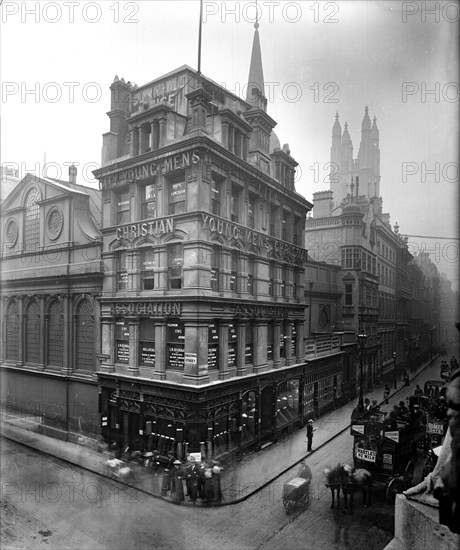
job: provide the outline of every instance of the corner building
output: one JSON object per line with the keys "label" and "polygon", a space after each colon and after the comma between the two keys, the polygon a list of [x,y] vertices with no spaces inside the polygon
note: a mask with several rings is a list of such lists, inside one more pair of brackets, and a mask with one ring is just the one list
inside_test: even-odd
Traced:
{"label": "corner building", "polygon": [[276,123],[267,113],[258,32],[256,28],[246,100],[238,97],[185,65],[139,88],[117,77],[111,87],[110,131],[103,136],[103,166],[94,173],[101,183],[103,208],[103,261],[105,274],[101,299],[102,351],[98,373],[103,437],[112,442],[137,444],[165,452],[171,450],[180,458],[197,450],[207,457],[261,445],[303,421],[305,349],[305,266],[308,254],[304,247],[305,218],[312,205],[294,190],[296,162],[285,144],[282,148],[273,130]]}

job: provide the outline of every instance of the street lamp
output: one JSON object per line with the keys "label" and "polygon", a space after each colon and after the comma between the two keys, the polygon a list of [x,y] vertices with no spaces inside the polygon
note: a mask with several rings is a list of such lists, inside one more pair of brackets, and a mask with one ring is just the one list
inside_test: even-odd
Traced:
{"label": "street lamp", "polygon": [[394,389],[398,388],[397,387],[397,374],[396,363],[397,353],[395,352],[393,352],[394,368]]}
{"label": "street lamp", "polygon": [[363,334],[359,334],[357,337],[360,350],[360,382],[359,393],[358,408],[361,413],[364,409],[363,394],[363,350],[365,346],[367,338],[367,335]]}

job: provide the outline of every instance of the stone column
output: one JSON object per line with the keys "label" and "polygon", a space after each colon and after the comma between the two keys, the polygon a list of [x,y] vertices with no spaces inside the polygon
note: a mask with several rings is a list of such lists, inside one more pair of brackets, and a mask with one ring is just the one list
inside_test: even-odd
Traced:
{"label": "stone column", "polygon": [[164,147],[166,142],[167,136],[167,119],[168,118],[164,117],[159,119],[159,148],[160,148]]}
{"label": "stone column", "polygon": [[23,297],[19,296],[17,299],[18,307],[18,357],[17,366],[23,366],[24,338],[24,326],[23,303]]}
{"label": "stone column", "polygon": [[129,336],[129,362],[127,370],[134,376],[139,376],[139,318],[128,318]]}
{"label": "stone column", "polygon": [[0,297],[0,336],[1,340],[0,345],[0,361],[2,364],[5,360],[5,350],[6,336],[5,332],[6,326],[5,319],[6,303],[6,299]]}
{"label": "stone column", "polygon": [[105,372],[114,372],[115,368],[114,366],[115,358],[114,360],[115,340],[115,324],[112,318],[107,316],[106,318],[105,316],[101,318],[101,350],[102,354],[107,356],[105,363],[101,363],[101,369]]}
{"label": "stone column", "polygon": [[267,321],[256,321],[254,325],[255,332],[253,340],[253,372],[256,374],[268,370],[267,359],[267,345],[268,323]]}
{"label": "stone column", "polygon": [[237,351],[237,373],[236,371],[237,376],[241,376],[245,374],[246,370],[245,359],[245,354],[246,332],[246,324],[242,322],[238,322],[237,327],[238,340]]}
{"label": "stone column", "polygon": [[166,327],[166,321],[155,322],[155,372],[156,378],[162,380],[166,379]]}
{"label": "stone column", "polygon": [[295,348],[296,356],[296,363],[301,363],[305,361],[305,327],[303,321],[299,320],[295,321],[296,331],[296,350]]}
{"label": "stone column", "polygon": [[189,321],[185,323],[185,345],[184,350],[185,354],[184,371],[184,380],[198,384],[209,381],[208,366],[208,323],[201,321]]}
{"label": "stone column", "polygon": [[39,295],[39,316],[40,314],[39,323],[39,360],[38,369],[44,369],[45,363],[45,350],[47,339],[47,335],[45,331],[45,295]]}
{"label": "stone column", "polygon": [[[68,295],[61,295],[64,324],[63,329],[63,357],[62,370],[64,374],[69,374],[72,369],[72,363],[71,359],[75,351],[73,343],[76,341],[76,316],[72,314],[72,308],[71,297]],[[76,369],[79,366],[74,365]]]}
{"label": "stone column", "polygon": [[229,126],[227,122],[222,122],[222,145],[226,148],[228,149],[229,141]]}
{"label": "stone column", "polygon": [[281,321],[275,320],[273,323],[273,368],[275,369],[279,368],[280,364],[280,350],[281,328]]}

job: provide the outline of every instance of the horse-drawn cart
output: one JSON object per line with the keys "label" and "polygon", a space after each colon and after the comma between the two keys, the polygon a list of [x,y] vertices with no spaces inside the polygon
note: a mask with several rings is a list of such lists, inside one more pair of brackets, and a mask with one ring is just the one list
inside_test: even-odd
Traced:
{"label": "horse-drawn cart", "polygon": [[288,515],[297,506],[302,506],[305,510],[308,506],[310,501],[310,487],[312,476],[310,469],[303,461],[300,466],[299,471],[296,477],[286,482],[283,486],[283,490],[282,494],[283,504]]}
{"label": "horse-drawn cart", "polygon": [[353,455],[355,468],[367,469],[372,474],[374,484],[384,486],[386,491],[386,498],[388,502],[393,502],[396,494],[401,492],[412,485],[416,463],[418,458],[417,450],[418,444],[425,436],[425,427],[398,420],[391,425],[384,419],[385,413],[380,413],[370,414],[362,419],[353,421],[351,428],[351,434],[354,438]]}

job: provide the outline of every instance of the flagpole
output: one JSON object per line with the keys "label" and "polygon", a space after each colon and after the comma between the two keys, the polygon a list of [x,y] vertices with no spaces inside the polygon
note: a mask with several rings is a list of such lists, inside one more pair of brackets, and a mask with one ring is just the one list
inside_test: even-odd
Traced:
{"label": "flagpole", "polygon": [[201,75],[201,49],[202,29],[202,20],[203,2],[204,1],[200,0],[200,13],[199,32],[198,53],[198,75]]}

